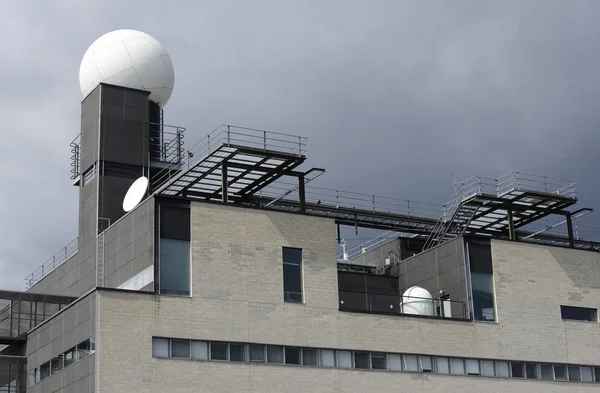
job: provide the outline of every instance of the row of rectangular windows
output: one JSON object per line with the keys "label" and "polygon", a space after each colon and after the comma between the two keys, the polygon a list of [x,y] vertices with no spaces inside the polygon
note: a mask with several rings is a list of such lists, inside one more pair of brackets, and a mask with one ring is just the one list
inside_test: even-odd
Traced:
{"label": "row of rectangular windows", "polygon": [[280,364],[380,370],[415,372],[429,372],[442,374],[485,376],[585,382],[600,382],[600,367],[577,365],[479,359],[424,355],[342,350],[231,342],[206,341],[152,337],[152,355],[157,358],[175,358],[222,361]]}
{"label": "row of rectangular windows", "polygon": [[55,374],[65,368],[89,355],[94,352],[94,345],[89,338],[79,344],[38,367],[32,370],[28,371],[27,378],[27,383],[28,387],[33,385],[50,376]]}

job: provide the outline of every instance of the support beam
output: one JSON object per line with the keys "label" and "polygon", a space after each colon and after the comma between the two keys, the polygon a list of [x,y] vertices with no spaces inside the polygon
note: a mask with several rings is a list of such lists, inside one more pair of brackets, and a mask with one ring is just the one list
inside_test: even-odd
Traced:
{"label": "support beam", "polygon": [[222,170],[221,168],[222,176],[222,185],[221,189],[222,193],[222,200],[223,204],[227,204],[228,202],[228,165],[227,161],[224,161],[222,165]]}
{"label": "support beam", "polygon": [[573,228],[572,217],[570,213],[566,215],[566,219],[568,235],[569,243],[569,247],[574,248],[574,239]]}
{"label": "support beam", "polygon": [[299,176],[298,175],[299,187],[299,197],[300,209],[301,213],[306,213],[306,208],[305,187],[305,181],[304,174],[303,174]]}
{"label": "support beam", "polygon": [[507,209],[508,224],[509,238],[512,240],[516,240],[515,226],[514,225],[513,213],[511,209]]}

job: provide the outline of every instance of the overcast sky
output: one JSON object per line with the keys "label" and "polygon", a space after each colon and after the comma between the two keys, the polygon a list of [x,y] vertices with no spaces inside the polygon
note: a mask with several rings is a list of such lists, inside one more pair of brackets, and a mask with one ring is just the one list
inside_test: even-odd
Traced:
{"label": "overcast sky", "polygon": [[[24,277],[77,235],[78,190],[70,183],[70,142],[79,132],[81,94],[77,77],[80,61],[87,47],[101,35],[114,29],[129,28],[145,31],[159,40],[168,50],[175,66],[175,90],[165,110],[166,122],[186,127],[188,143],[195,141],[220,124],[228,123],[308,136],[308,164],[328,169],[315,185],[441,203],[452,197],[451,172],[460,179],[475,175],[495,177],[513,169],[578,180],[582,205],[600,209],[600,186],[597,179],[600,115],[600,0],[433,1],[346,1],[229,1],[163,1],[3,0],[0,34],[2,53],[0,68],[0,288],[24,289]],[[600,211],[586,221],[600,223]]]}

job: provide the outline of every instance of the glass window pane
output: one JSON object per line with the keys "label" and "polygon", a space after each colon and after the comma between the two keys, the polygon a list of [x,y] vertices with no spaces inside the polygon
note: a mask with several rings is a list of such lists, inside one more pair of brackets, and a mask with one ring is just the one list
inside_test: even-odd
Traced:
{"label": "glass window pane", "polygon": [[313,348],[305,348],[303,349],[302,350],[302,356],[303,364],[305,365],[309,365],[314,366],[318,365],[317,358],[317,350]]}
{"label": "glass window pane", "polygon": [[555,364],[554,367],[554,371],[555,379],[558,380],[565,380],[567,379],[566,366],[561,364]]}
{"label": "glass window pane", "polygon": [[388,368],[389,370],[398,371],[402,371],[402,359],[400,354],[388,354]]}
{"label": "glass window pane", "polygon": [[337,363],[338,367],[343,368],[352,368],[352,353],[349,351],[342,351],[338,350],[337,352],[336,350],[337,358]]}
{"label": "glass window pane", "polygon": [[200,360],[207,360],[208,358],[208,342],[204,341],[192,341],[191,345],[192,349],[192,353],[191,354],[193,359]]}
{"label": "glass window pane", "polygon": [[578,366],[568,366],[568,372],[569,380],[572,381],[580,381],[581,379],[580,371],[580,367]]}
{"label": "glass window pane", "polygon": [[326,349],[321,349],[320,352],[320,358],[321,362],[320,365],[322,366],[331,367],[335,367],[335,355],[334,350]]}
{"label": "glass window pane", "polygon": [[387,369],[386,360],[386,354],[384,353],[371,353],[371,363],[372,369],[384,370]]}
{"label": "glass window pane", "polygon": [[52,375],[55,374],[63,369],[63,360],[62,355],[56,357],[51,360],[51,373]]}
{"label": "glass window pane", "polygon": [[581,369],[581,381],[588,382],[593,382],[593,372],[592,367],[586,366],[582,366]]}
{"label": "glass window pane", "polygon": [[436,357],[436,369],[437,373],[442,374],[449,374],[450,372],[449,365],[449,361],[447,357]]}
{"label": "glass window pane", "polygon": [[481,367],[481,374],[484,376],[495,376],[494,367],[494,362],[491,360],[482,360],[480,365]]}
{"label": "glass window pane", "polygon": [[407,371],[419,371],[419,369],[416,355],[403,355],[404,361],[404,370]]}
{"label": "glass window pane", "polygon": [[471,281],[473,298],[474,316],[475,320],[482,321],[495,321],[494,312],[493,276],[492,274],[471,272]]}
{"label": "glass window pane", "polygon": [[420,370],[424,372],[431,372],[432,370],[432,363],[431,356],[429,356],[421,355],[419,358],[421,365]]}
{"label": "glass window pane", "polygon": [[526,363],[526,378],[531,379],[537,379],[537,365],[534,363]]}
{"label": "glass window pane", "polygon": [[355,368],[360,369],[368,369],[370,368],[369,361],[369,353],[367,352],[361,352],[355,351],[354,354],[354,362]]}
{"label": "glass window pane", "polygon": [[514,378],[522,378],[525,376],[524,373],[524,363],[520,362],[511,362],[511,376]]}
{"label": "glass window pane", "polygon": [[50,374],[50,362],[47,362],[40,366],[40,380],[41,380],[48,377]]}
{"label": "glass window pane", "polygon": [[228,343],[224,342],[211,342],[210,345],[210,358],[213,360],[228,360],[227,353],[228,355]]}
{"label": "glass window pane", "polygon": [[600,367],[595,367],[594,369],[595,377],[595,381],[599,383],[600,383]]}
{"label": "glass window pane", "polygon": [[90,354],[90,340],[87,340],[77,345],[76,352],[77,350],[77,360],[83,359],[86,356]]}
{"label": "glass window pane", "polygon": [[468,375],[478,375],[480,374],[479,367],[479,361],[475,359],[466,359],[466,371]]}
{"label": "glass window pane", "polygon": [[[64,367],[67,367],[72,364],[76,361],[76,347],[74,347],[66,351],[64,359]],[[168,340],[166,339],[161,339],[167,341],[163,343],[164,347],[163,351],[165,352],[165,356],[163,357],[168,357]],[[153,356],[157,357],[154,353],[154,341],[155,339],[153,337]]]}
{"label": "glass window pane", "polygon": [[496,361],[496,370],[497,376],[502,377],[508,377],[510,376],[509,365],[507,361]]}
{"label": "glass window pane", "polygon": [[282,346],[278,346],[268,345],[267,348],[267,362],[270,363],[276,363],[280,364],[283,363],[283,348]]}
{"label": "glass window pane", "polygon": [[171,339],[171,356],[181,358],[190,358],[190,340],[183,340]]}
{"label": "glass window pane", "polygon": [[155,357],[169,357],[169,340],[164,338],[152,338],[152,356]]}
{"label": "glass window pane", "polygon": [[246,345],[245,344],[237,343],[230,343],[230,361],[235,361],[244,362],[246,361],[245,350]]}
{"label": "glass window pane", "polygon": [[301,360],[300,348],[294,347],[285,347],[285,364],[301,364],[300,360]]}
{"label": "glass window pane", "polygon": [[561,316],[563,320],[575,320],[584,321],[597,322],[597,311],[596,309],[577,307],[565,306],[561,306]]}
{"label": "glass window pane", "polygon": [[452,358],[450,359],[451,367],[451,373],[457,375],[464,375],[465,373],[464,359],[460,358]]}
{"label": "glass window pane", "polygon": [[283,247],[283,261],[286,263],[292,264],[301,265],[302,261],[302,250],[297,248],[293,248]]}
{"label": "glass window pane", "polygon": [[265,362],[265,346],[260,344],[251,344],[249,345],[250,357],[250,361],[253,362]]}
{"label": "glass window pane", "polygon": [[190,292],[190,242],[187,240],[180,240],[160,238],[159,248],[160,250],[159,270],[160,278],[160,293],[165,294],[189,296]]}
{"label": "glass window pane", "polygon": [[553,369],[551,364],[541,364],[541,379],[546,380],[553,380],[554,378]]}

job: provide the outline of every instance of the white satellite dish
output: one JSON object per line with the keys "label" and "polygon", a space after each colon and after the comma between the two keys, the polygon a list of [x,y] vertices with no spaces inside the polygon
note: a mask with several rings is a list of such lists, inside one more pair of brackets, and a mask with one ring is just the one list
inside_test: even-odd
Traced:
{"label": "white satellite dish", "polygon": [[123,201],[123,210],[126,212],[133,210],[142,200],[146,192],[148,185],[148,178],[144,176],[139,178],[131,185],[126,194]]}

